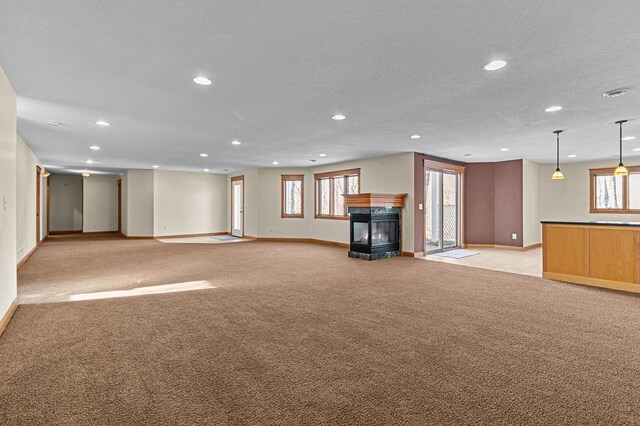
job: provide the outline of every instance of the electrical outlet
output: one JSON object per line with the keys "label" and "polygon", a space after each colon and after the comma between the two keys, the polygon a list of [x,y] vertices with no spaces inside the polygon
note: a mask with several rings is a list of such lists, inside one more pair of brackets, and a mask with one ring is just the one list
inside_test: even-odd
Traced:
{"label": "electrical outlet", "polygon": [[6,210],[7,208],[7,200],[6,196],[3,196],[2,199],[2,210]]}
{"label": "electrical outlet", "polygon": [[512,235],[512,240],[517,240],[517,235],[518,234],[514,233]]}
{"label": "electrical outlet", "polygon": [[423,210],[423,204],[421,203],[419,203],[418,208],[419,210]]}

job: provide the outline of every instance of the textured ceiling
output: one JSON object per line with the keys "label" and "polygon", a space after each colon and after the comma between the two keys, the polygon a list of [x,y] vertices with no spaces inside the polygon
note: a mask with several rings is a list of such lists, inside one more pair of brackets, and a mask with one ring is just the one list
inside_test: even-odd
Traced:
{"label": "textured ceiling", "polygon": [[[551,163],[555,158],[554,129],[567,129],[562,136],[562,156],[578,154],[574,161],[607,158],[617,153],[617,119],[630,119],[625,134],[639,136],[625,145],[629,156],[640,143],[640,1],[579,0],[403,1],[356,0],[290,1],[192,0],[174,1],[138,0],[119,1],[77,0],[56,1],[6,0],[0,2],[0,62],[19,96],[19,132],[44,163],[86,169],[86,159],[97,161],[96,168],[147,168],[156,163],[164,169],[220,172],[249,167],[269,167],[275,159],[283,166],[306,166],[350,159],[400,152],[417,151],[464,161],[489,161],[519,158]],[[498,57],[508,61],[507,68],[494,72],[483,71],[482,65]],[[633,89],[627,96],[605,100],[601,92],[620,87]],[[197,86],[191,78],[202,74],[215,81],[210,87]],[[542,110],[551,105],[563,105],[563,111],[548,114]],[[329,118],[338,111],[348,118],[339,122]],[[96,126],[95,120],[111,121],[111,127]],[[94,143],[103,148],[97,154],[87,148]],[[48,119],[64,123],[57,127],[46,125]],[[234,138],[243,142],[239,147],[229,144]],[[417,132],[422,139],[408,139]]]}

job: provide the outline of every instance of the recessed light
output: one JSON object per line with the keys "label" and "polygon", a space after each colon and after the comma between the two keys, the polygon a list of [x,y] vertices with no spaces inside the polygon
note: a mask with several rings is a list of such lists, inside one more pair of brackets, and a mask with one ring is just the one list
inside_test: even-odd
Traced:
{"label": "recessed light", "polygon": [[562,109],[562,106],[550,106],[543,111],[548,112],[554,112],[558,111]]}
{"label": "recessed light", "polygon": [[491,62],[490,62],[482,67],[486,70],[489,71],[493,71],[498,70],[506,66],[507,62],[503,60],[495,60]]}
{"label": "recessed light", "polygon": [[237,140],[235,140],[231,142],[231,144],[236,145],[241,145],[241,142]]}
{"label": "recessed light", "polygon": [[211,80],[207,78],[202,76],[197,76],[199,77],[195,77],[193,80],[196,84],[203,85],[207,86],[212,84],[212,82]]}
{"label": "recessed light", "polygon": [[50,120],[46,122],[48,123],[46,124],[53,126],[58,126],[62,125],[62,123],[57,121],[51,120]]}
{"label": "recessed light", "polygon": [[640,148],[634,148],[633,151],[637,151],[636,152],[640,151]]}
{"label": "recessed light", "polygon": [[156,169],[160,167],[157,165],[152,165],[152,168]]}
{"label": "recessed light", "polygon": [[505,152],[509,151],[509,148],[502,148],[498,151]]}
{"label": "recessed light", "polygon": [[205,172],[209,172],[209,169],[207,168],[204,169]]}
{"label": "recessed light", "polygon": [[89,149],[92,150],[96,151],[100,150],[100,147],[98,146],[93,145],[95,146],[90,146]]}
{"label": "recessed light", "polygon": [[319,157],[327,157],[327,154],[323,153],[321,153],[320,152]]}
{"label": "recessed light", "polygon": [[96,124],[102,126],[110,126],[111,124],[110,122],[104,121],[100,120],[102,121],[96,121]]}
{"label": "recessed light", "polygon": [[416,134],[412,135],[409,137],[412,139],[420,139],[421,137],[420,135]]}
{"label": "recessed light", "polygon": [[575,158],[578,156],[575,154],[572,154],[568,155],[568,158]]}
{"label": "recessed light", "polygon": [[88,164],[92,164],[95,162],[92,160],[86,160],[86,163]]}
{"label": "recessed light", "polygon": [[625,136],[627,137],[623,137],[622,140],[625,141],[630,140],[634,140],[637,138],[634,136]]}
{"label": "recessed light", "polygon": [[272,164],[275,165],[279,165],[279,162],[277,161],[273,161]]}
{"label": "recessed light", "polygon": [[85,177],[89,177],[90,175],[90,173],[86,171],[84,171],[83,173],[82,171],[82,176]]}
{"label": "recessed light", "polygon": [[202,153],[201,152],[200,157],[208,157],[208,154],[204,153]]}
{"label": "recessed light", "polygon": [[341,114],[335,114],[332,118],[333,120],[340,121],[346,119],[346,116]]}
{"label": "recessed light", "polygon": [[314,159],[311,159],[308,161],[312,162],[316,162],[318,160]]}
{"label": "recessed light", "polygon": [[465,157],[467,157],[471,156],[471,154],[464,154]]}
{"label": "recessed light", "polygon": [[223,171],[227,172],[228,171],[230,170],[228,169],[223,169]]}
{"label": "recessed light", "polygon": [[612,98],[625,95],[629,92],[629,89],[623,88],[619,88],[621,89],[616,89],[608,91],[603,93],[603,97],[608,98]]}

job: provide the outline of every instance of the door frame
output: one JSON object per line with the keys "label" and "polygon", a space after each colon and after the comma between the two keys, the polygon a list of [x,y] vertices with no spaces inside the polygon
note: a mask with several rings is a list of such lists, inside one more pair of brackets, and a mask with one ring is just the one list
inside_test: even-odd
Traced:
{"label": "door frame", "polygon": [[42,168],[36,164],[36,241],[38,247],[42,243],[41,232],[41,190]]}
{"label": "door frame", "polygon": [[244,210],[245,198],[244,196],[245,192],[244,183],[245,185],[244,178],[244,174],[239,176],[235,176],[230,178],[231,185],[230,196],[231,194],[230,215],[230,234],[233,235],[233,217],[234,197],[233,184],[237,181],[242,181],[242,233],[241,237],[244,237],[245,233],[245,217]]}
{"label": "door frame", "polygon": [[[424,222],[423,220],[424,230],[423,228],[424,240],[423,249],[425,255],[437,253],[455,249],[463,248],[466,246],[465,239],[465,228],[464,181],[465,167],[449,163],[425,159],[423,165],[423,176],[425,176],[427,171],[438,172],[444,174],[458,174],[458,204],[459,208],[458,221],[458,246],[445,249],[434,250],[427,253],[426,248],[427,241],[426,238],[426,224],[427,226],[426,215],[427,210],[426,207],[426,183],[423,177],[423,183],[424,201],[425,205],[423,210]],[[443,213],[444,203],[441,203],[440,210],[440,217],[442,222]],[[440,229],[441,235],[443,234],[442,223]],[[443,187],[444,178],[440,184]]]}
{"label": "door frame", "polygon": [[122,233],[122,212],[121,208],[122,204],[122,178],[117,179],[117,196],[118,216],[117,231],[118,233]]}
{"label": "door frame", "polygon": [[46,232],[47,230],[46,236],[48,237],[50,233],[50,181],[48,176],[46,179]]}

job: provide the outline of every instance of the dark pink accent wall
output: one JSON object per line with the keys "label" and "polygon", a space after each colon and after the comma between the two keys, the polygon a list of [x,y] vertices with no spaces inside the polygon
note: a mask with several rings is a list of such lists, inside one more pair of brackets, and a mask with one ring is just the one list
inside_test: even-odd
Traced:
{"label": "dark pink accent wall", "polygon": [[[465,172],[465,238],[467,244],[490,244],[523,247],[523,223],[522,160],[511,161],[488,163],[468,163]],[[512,233],[517,233],[517,240],[512,239]]]}
{"label": "dark pink accent wall", "polygon": [[481,244],[495,244],[495,182],[494,163],[468,163],[465,172],[464,202],[465,216],[465,235],[466,243]]}
{"label": "dark pink accent wall", "polygon": [[[523,171],[522,160],[516,160],[510,161],[495,163],[494,181],[495,195],[495,220],[494,229],[495,240],[494,244],[523,247]],[[517,234],[517,239],[513,241],[512,236],[513,232]]]}

